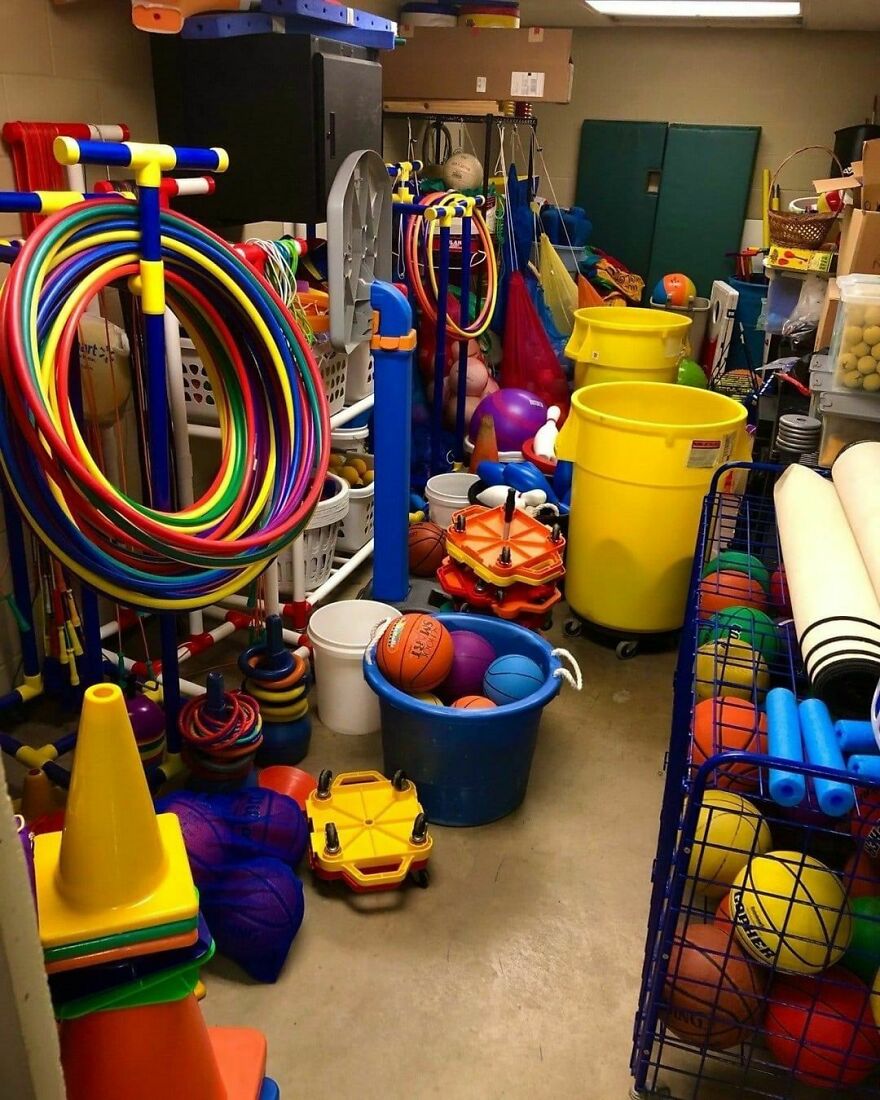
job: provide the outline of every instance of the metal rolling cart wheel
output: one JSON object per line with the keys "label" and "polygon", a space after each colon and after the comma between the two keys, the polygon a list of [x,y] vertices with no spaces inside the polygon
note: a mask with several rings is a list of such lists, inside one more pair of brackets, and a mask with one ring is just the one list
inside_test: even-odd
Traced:
{"label": "metal rolling cart wheel", "polygon": [[615,653],[619,660],[624,661],[633,659],[640,652],[640,642],[636,639],[622,639],[616,644]]}
{"label": "metal rolling cart wheel", "polygon": [[566,637],[571,638],[576,638],[582,636],[583,630],[583,625],[579,619],[573,617],[565,620],[563,627],[563,632]]}

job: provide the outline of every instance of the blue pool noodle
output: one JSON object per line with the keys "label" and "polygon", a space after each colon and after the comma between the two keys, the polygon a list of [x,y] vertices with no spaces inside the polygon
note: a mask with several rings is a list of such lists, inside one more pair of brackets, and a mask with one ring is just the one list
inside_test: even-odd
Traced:
{"label": "blue pool noodle", "polygon": [[857,754],[849,757],[847,764],[848,771],[855,776],[862,779],[880,780],[880,755],[863,755]]}
{"label": "blue pool noodle", "polygon": [[833,724],[838,743],[843,753],[873,754],[877,754],[878,749],[871,724],[867,721],[847,720],[839,720]]}
{"label": "blue pool noodle", "polygon": [[[807,699],[799,704],[800,720],[807,761],[813,764],[842,771],[846,770],[842,754],[827,705],[817,699]],[[855,800],[853,788],[850,784],[836,780],[814,777],[812,782],[821,810],[830,816],[838,817],[848,812],[853,808]]]}
{"label": "blue pool noodle", "polygon": [[[767,694],[766,703],[768,726],[768,753],[772,756],[797,762],[803,762],[803,747],[796,698],[792,692],[784,688],[774,688]],[[800,805],[805,796],[806,790],[804,774],[773,768],[769,771],[769,793],[777,804],[788,807]]]}

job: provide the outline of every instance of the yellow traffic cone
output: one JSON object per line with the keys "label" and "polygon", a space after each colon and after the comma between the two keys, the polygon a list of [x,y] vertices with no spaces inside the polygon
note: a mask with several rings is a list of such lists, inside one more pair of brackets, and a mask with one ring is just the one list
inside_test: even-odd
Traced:
{"label": "yellow traffic cone", "polygon": [[121,690],[116,685],[99,684],[85,691],[63,832],[48,833],[36,837],[34,853],[41,941],[46,948],[91,940],[197,917],[198,903],[178,819],[174,814],[155,815]]}

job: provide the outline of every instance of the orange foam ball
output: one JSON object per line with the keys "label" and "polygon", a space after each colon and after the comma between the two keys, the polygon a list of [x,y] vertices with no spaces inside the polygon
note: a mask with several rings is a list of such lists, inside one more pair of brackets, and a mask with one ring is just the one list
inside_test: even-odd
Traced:
{"label": "orange foam ball", "polygon": [[[698,768],[708,758],[725,751],[745,751],[765,754],[767,750],[767,715],[758,712],[750,701],[730,696],[717,696],[698,703],[694,710],[692,730],[692,764]],[[758,767],[743,762],[729,764],[715,771],[709,781],[719,788],[740,791],[750,791],[758,785]]]}
{"label": "orange foam ball", "polygon": [[468,695],[460,698],[453,703],[452,707],[456,709],[467,709],[471,710],[488,709],[492,709],[496,708],[496,704],[484,696]]}
{"label": "orange foam ball", "polygon": [[717,571],[702,579],[699,585],[699,610],[701,617],[706,618],[731,606],[743,606],[761,610],[766,606],[766,594],[758,581],[743,573],[731,571]]}

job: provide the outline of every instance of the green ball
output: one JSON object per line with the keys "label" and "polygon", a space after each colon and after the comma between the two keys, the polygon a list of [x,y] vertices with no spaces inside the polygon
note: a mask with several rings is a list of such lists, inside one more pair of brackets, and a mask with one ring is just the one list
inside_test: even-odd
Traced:
{"label": "green ball", "polygon": [[728,571],[744,573],[759,583],[765,592],[770,592],[771,576],[770,571],[759,558],[740,551],[724,550],[704,567],[701,576],[704,578],[718,571]]}
{"label": "green ball", "polygon": [[714,615],[710,626],[706,627],[700,634],[700,644],[718,639],[729,638],[742,641],[760,653],[770,665],[779,654],[780,642],[778,630],[770,617],[762,611],[742,606],[732,606]]}
{"label": "green ball", "polygon": [[705,373],[701,367],[695,361],[686,358],[681,360],[678,368],[677,381],[678,384],[695,388],[704,389],[708,388],[708,381]]}
{"label": "green ball", "polygon": [[871,986],[880,967],[880,897],[866,896],[850,900],[850,908],[852,912],[852,937],[849,948],[843,957],[841,963]]}

